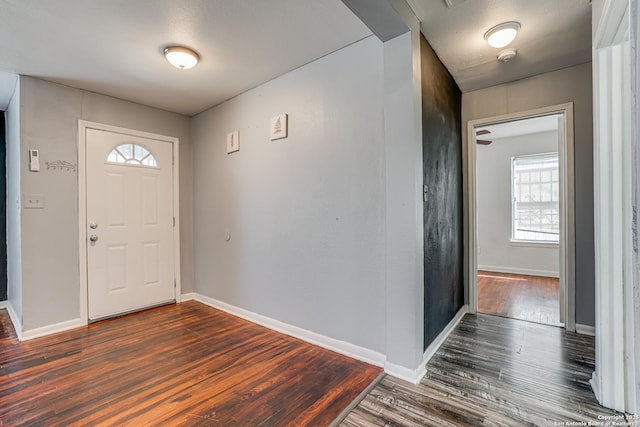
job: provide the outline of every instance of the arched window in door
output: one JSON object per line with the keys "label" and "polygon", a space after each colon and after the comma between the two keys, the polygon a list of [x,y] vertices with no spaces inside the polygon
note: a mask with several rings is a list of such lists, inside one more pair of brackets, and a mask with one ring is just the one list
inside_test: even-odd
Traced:
{"label": "arched window in door", "polygon": [[133,143],[126,143],[117,146],[110,152],[107,158],[107,163],[124,164],[148,167],[157,168],[158,164],[155,158],[151,152],[143,146]]}

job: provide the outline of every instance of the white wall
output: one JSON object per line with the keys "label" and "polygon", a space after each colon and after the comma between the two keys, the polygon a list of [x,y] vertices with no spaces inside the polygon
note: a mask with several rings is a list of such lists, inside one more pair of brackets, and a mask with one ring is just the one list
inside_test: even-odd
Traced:
{"label": "white wall", "polygon": [[14,313],[18,318],[13,320],[22,323],[22,261],[21,230],[21,212],[20,171],[22,167],[20,145],[20,82],[17,81],[13,94],[6,111],[6,137],[7,203],[6,202],[7,216],[7,284],[8,300]]}
{"label": "white wall", "polygon": [[[184,292],[191,290],[192,263],[191,215],[191,153],[189,121],[188,117],[28,77],[20,76],[21,109],[19,158],[12,152],[10,158],[20,166],[20,191],[24,194],[43,194],[46,208],[39,210],[21,210],[22,276],[22,310],[24,331],[79,318],[80,314],[78,248],[78,172],[47,170],[46,161],[64,160],[78,165],[78,120],[80,119],[178,137],[180,141],[181,253],[182,265],[181,278]],[[28,148],[40,149],[41,172],[30,172],[27,166]]]}
{"label": "white wall", "polygon": [[558,136],[557,131],[539,133],[498,139],[494,139],[491,145],[477,145],[477,207],[478,229],[478,268],[484,270],[559,277],[559,249],[556,247],[515,244],[510,241],[512,232],[511,221],[512,210],[511,197],[511,158],[517,156],[558,151]]}
{"label": "white wall", "polygon": [[[383,45],[373,36],[357,43],[284,75],[194,117],[192,127],[194,160],[195,290],[204,295],[247,310],[336,339],[342,340],[385,354],[385,204],[383,110]],[[289,138],[270,143],[268,131],[270,117],[282,113],[289,113]],[[233,130],[240,130],[240,152],[226,155],[225,136]]]}
{"label": "white wall", "polygon": [[[517,81],[463,94],[462,118],[463,126],[469,121],[571,102],[574,106],[575,174],[575,222],[576,236],[575,255],[576,269],[575,273],[576,291],[576,323],[593,326],[595,322],[594,219],[593,174],[593,122],[592,99],[592,77],[591,62]],[[463,131],[463,143],[466,148],[467,136]],[[466,159],[462,160],[466,171]],[[465,223],[469,220],[466,216]]]}

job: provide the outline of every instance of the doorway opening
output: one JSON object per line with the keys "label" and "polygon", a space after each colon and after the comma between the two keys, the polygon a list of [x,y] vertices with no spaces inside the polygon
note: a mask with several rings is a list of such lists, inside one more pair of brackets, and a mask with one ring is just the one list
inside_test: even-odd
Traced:
{"label": "doorway opening", "polygon": [[573,157],[572,104],[528,112],[473,121],[469,123],[469,147],[470,223],[470,245],[469,294],[471,311],[575,329],[573,294],[574,285],[573,262]]}

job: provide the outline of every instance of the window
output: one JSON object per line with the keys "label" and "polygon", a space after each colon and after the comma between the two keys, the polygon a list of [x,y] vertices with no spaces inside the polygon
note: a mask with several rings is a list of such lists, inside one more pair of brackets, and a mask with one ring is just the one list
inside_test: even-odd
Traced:
{"label": "window", "polygon": [[111,163],[135,165],[140,166],[157,168],[158,166],[156,159],[146,148],[140,145],[132,143],[126,143],[118,146],[110,152],[107,158],[107,162]]}
{"label": "window", "polygon": [[555,243],[559,242],[559,221],[560,223],[558,153],[547,153],[512,158],[512,239],[518,241],[549,242]]}

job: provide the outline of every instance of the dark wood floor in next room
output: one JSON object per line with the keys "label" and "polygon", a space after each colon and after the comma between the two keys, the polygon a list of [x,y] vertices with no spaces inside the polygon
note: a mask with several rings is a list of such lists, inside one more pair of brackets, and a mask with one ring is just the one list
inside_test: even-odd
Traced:
{"label": "dark wood floor in next room", "polygon": [[560,328],[493,316],[467,314],[428,363],[426,376],[416,385],[386,376],[341,423],[341,427],[382,426],[475,426],[538,426],[605,425],[599,416],[614,417],[617,425],[634,426],[633,422],[625,421],[624,415],[599,406],[588,383],[594,368],[594,338],[566,332]]}
{"label": "dark wood floor in next room", "polygon": [[198,303],[191,301],[104,321],[82,328],[20,343],[16,339],[5,309],[0,312],[0,426],[18,425],[137,426],[243,426],[328,425],[381,373],[380,369],[272,331]]}
{"label": "dark wood floor in next room", "polygon": [[559,278],[490,272],[486,271],[478,271],[478,312],[551,325],[560,325]]}

